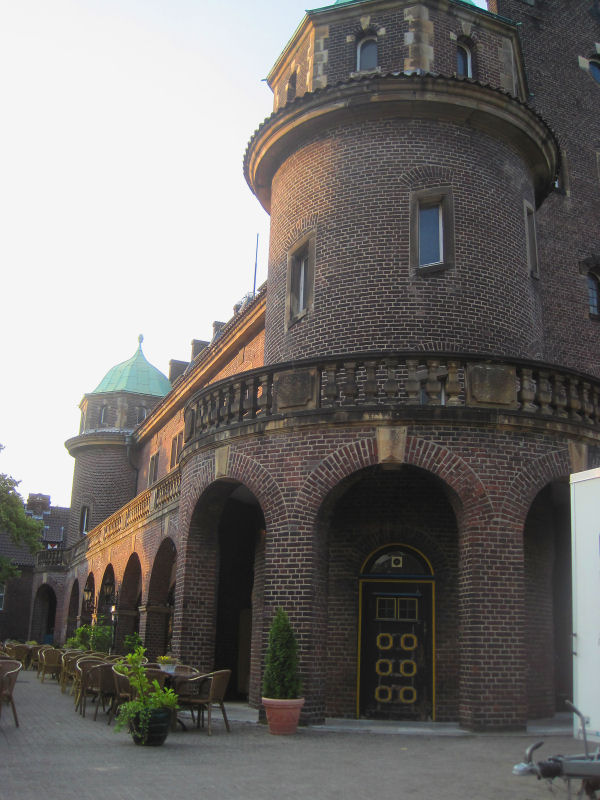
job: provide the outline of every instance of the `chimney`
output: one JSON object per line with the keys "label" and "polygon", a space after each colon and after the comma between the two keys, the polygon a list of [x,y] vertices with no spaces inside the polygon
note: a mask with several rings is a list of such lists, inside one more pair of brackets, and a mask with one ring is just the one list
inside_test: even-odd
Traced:
{"label": "chimney", "polygon": [[184,373],[185,369],[189,366],[189,362],[188,362],[173,359],[169,361],[169,372],[168,376],[171,383],[172,384]]}
{"label": "chimney", "polygon": [[208,347],[209,343],[208,341],[193,339],[191,343],[192,348],[191,355],[192,362],[202,351]]}
{"label": "chimney", "polygon": [[211,342],[215,341],[219,338],[221,331],[226,324],[225,322],[215,321],[213,323],[213,334]]}

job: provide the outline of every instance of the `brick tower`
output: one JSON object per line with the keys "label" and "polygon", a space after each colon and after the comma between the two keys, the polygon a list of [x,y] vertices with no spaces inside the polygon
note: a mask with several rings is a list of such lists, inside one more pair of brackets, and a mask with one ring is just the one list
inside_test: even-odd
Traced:
{"label": "brick tower", "polygon": [[142,351],[143,336],[139,336],[139,347],[130,359],[111,368],[94,391],[85,395],[80,404],[81,420],[79,435],[68,440],[65,445],[75,460],[68,545],[75,544],[81,536],[135,496],[137,489],[137,468],[131,446],[131,434],[172,387],[165,375],[147,361]]}

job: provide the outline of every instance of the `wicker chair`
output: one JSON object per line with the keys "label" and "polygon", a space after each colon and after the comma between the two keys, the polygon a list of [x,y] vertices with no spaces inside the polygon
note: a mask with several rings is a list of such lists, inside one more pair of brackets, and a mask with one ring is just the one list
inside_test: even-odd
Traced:
{"label": "wicker chair", "polygon": [[231,732],[224,705],[224,698],[231,675],[231,670],[220,670],[204,675],[196,675],[179,682],[178,690],[179,706],[184,709],[192,710],[192,719],[197,714],[196,727],[204,726],[204,712],[207,711],[207,721],[208,735],[212,735],[211,718],[211,710],[213,705],[218,705],[222,713],[227,733]]}
{"label": "wicker chair", "polygon": [[61,693],[64,693],[70,682],[72,695],[76,681],[76,664],[79,659],[83,657],[83,651],[77,650],[72,650],[62,653],[62,664],[60,678]]}
{"label": "wicker chair", "polygon": [[109,716],[108,724],[110,725],[112,718],[118,711],[119,706],[123,703],[131,700],[133,695],[132,688],[128,677],[117,670],[114,664],[111,667],[113,673],[114,689],[115,690],[113,702]]}
{"label": "wicker chair", "polygon": [[18,661],[20,661],[24,669],[28,669],[30,661],[32,645],[18,643],[13,646],[13,658]]}
{"label": "wicker chair", "polygon": [[22,667],[21,661],[16,660],[2,660],[0,663],[0,717],[3,705],[6,704],[11,706],[16,727],[19,727],[19,723],[13,696],[14,687],[17,679],[18,673]]}
{"label": "wicker chair", "polygon": [[115,687],[113,678],[112,663],[102,663],[94,666],[90,668],[87,674],[87,681],[89,692],[96,695],[96,706],[94,716],[94,721],[96,721],[100,705],[101,703],[104,712],[108,701],[109,706],[109,715],[108,722],[110,723],[114,704],[115,694]]}
{"label": "wicker chair", "polygon": [[106,663],[102,659],[95,657],[89,657],[85,656],[78,659],[76,663],[75,671],[76,677],[76,688],[75,711],[79,710],[80,714],[85,717],[87,697],[97,697],[97,691],[91,683],[89,677],[91,670],[95,667]]}
{"label": "wicker chair", "polygon": [[46,674],[50,674],[58,680],[62,667],[62,651],[56,648],[50,647],[42,650],[40,654],[41,666],[41,681],[44,682]]}

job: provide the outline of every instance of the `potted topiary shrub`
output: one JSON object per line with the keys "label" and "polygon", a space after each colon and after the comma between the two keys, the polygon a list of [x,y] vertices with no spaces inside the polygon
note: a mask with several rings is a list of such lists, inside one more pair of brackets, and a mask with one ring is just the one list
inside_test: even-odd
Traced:
{"label": "potted topiary shrub", "polygon": [[301,683],[298,668],[298,650],[296,638],[287,615],[283,608],[278,608],[271,624],[263,678],[263,693],[262,702],[266,712],[270,733],[275,734],[291,734],[296,732],[301,710],[305,701],[301,695]]}
{"label": "potted topiary shrub", "polygon": [[156,679],[150,682],[144,666],[145,647],[140,646],[115,665],[115,671],[128,677],[134,695],[132,699],[121,704],[118,711],[116,731],[127,725],[136,744],[161,746],[167,737],[171,723],[172,713],[178,708],[177,695],[172,688],[162,688]]}

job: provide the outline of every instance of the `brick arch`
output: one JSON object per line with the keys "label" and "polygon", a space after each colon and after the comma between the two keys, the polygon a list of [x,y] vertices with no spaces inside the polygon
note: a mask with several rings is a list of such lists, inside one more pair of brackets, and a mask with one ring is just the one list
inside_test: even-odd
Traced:
{"label": "brick arch", "polygon": [[[450,488],[458,500],[465,515],[476,511],[480,513],[485,509],[491,512],[491,504],[485,488],[471,467],[462,459],[447,448],[433,442],[410,436],[406,440],[405,457],[402,463],[423,469],[442,480],[444,484]],[[361,439],[339,448],[320,463],[307,478],[298,494],[292,516],[296,518],[315,518],[327,496],[339,483],[361,469],[380,465],[375,437]]]}
{"label": "brick arch", "polygon": [[287,503],[280,487],[270,472],[258,461],[244,454],[234,452],[229,454],[226,473],[217,478],[213,456],[202,464],[200,469],[186,488],[181,517],[180,529],[187,538],[194,512],[202,496],[211,485],[222,480],[235,480],[247,487],[256,497],[262,509],[268,529],[287,517]]}
{"label": "brick arch", "polygon": [[514,477],[507,491],[502,505],[499,512],[499,518],[510,522],[515,525],[524,526],[527,515],[535,496],[548,484],[554,481],[561,480],[569,475],[571,468],[567,448],[556,450],[529,461]]}
{"label": "brick arch", "polygon": [[454,170],[448,167],[424,165],[411,168],[399,176],[399,181],[411,189],[420,188],[431,184],[446,183],[452,183],[454,176]]}

